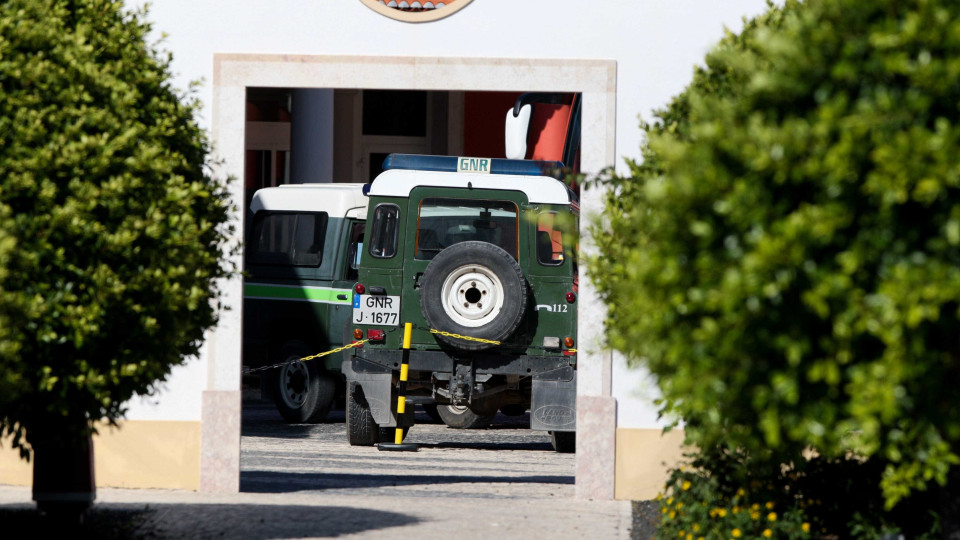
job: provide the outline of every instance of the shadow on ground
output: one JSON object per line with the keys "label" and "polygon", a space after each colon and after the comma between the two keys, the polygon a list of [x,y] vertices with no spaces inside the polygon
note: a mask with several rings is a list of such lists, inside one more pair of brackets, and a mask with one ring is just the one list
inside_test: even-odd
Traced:
{"label": "shadow on ground", "polygon": [[574,485],[574,476],[552,476],[548,475],[512,476],[451,475],[447,476],[429,475],[352,474],[322,473],[297,473],[266,471],[241,471],[240,492],[265,493],[283,493],[301,491],[311,491],[392,487],[402,486],[468,484],[480,483],[499,484],[518,484],[531,483],[565,485]]}
{"label": "shadow on ground", "polygon": [[[293,439],[305,439],[335,433],[345,441],[345,412],[341,409],[333,409],[322,422],[311,424],[290,424],[285,422],[272,404],[264,402],[245,402],[241,425],[242,436],[248,436]],[[498,413],[489,426],[469,431],[484,431],[495,432],[501,430],[530,429],[529,413],[512,417]],[[415,425],[412,430],[417,430],[417,425],[434,425],[443,426],[442,422],[436,421],[418,409],[415,416]],[[455,434],[467,431],[453,428],[444,428]]]}
{"label": "shadow on ground", "polygon": [[511,443],[497,442],[493,443],[459,442],[421,443],[416,440],[416,434],[404,439],[404,442],[409,442],[417,444],[422,449],[460,449],[483,450],[520,450],[543,451],[554,452],[553,448],[549,442],[544,443],[540,442],[527,442]]}
{"label": "shadow on ground", "polygon": [[631,540],[654,540],[660,520],[659,503],[655,501],[649,500],[647,501],[632,501],[632,517]]}
{"label": "shadow on ground", "polygon": [[13,538],[34,538],[59,537],[74,540],[106,540],[188,538],[194,539],[237,538],[264,540],[283,538],[318,537],[327,538],[414,524],[420,521],[413,517],[384,511],[346,507],[308,506],[198,504],[170,505],[96,505],[86,513],[82,523],[71,525],[30,508],[7,508],[0,506],[0,522],[5,532],[14,532]]}

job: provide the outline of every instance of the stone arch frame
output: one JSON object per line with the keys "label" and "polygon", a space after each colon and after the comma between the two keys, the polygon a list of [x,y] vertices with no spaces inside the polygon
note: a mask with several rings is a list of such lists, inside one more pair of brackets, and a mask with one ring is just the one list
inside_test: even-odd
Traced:
{"label": "stone arch frame", "polygon": [[[250,87],[392,89],[467,91],[537,91],[582,92],[581,170],[593,174],[615,163],[616,103],[616,62],[612,60],[437,57],[385,57],[219,53],[214,55],[212,115],[212,140],[220,175],[243,179],[246,88]],[[206,345],[207,383],[202,397],[201,492],[238,492],[240,483],[241,348],[242,330],[242,281],[239,277],[222,283],[225,307],[217,327],[210,332]],[[616,427],[616,401],[611,395],[612,354],[602,348],[604,309],[588,276],[580,281],[578,338],[578,422],[575,496],[580,499],[613,500]],[[595,251],[586,233],[593,218],[602,212],[602,193],[596,188],[581,192],[581,253],[591,254]],[[235,207],[236,235],[243,235],[243,182],[234,182],[230,188]],[[235,262],[241,267],[242,253],[237,253]]]}

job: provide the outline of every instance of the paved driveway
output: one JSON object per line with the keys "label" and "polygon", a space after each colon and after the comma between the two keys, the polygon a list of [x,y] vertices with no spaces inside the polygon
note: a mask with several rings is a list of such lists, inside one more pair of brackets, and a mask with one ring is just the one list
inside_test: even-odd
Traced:
{"label": "paved driveway", "polygon": [[[528,418],[498,416],[492,428],[481,430],[454,430],[432,422],[421,411],[405,442],[419,443],[422,449],[415,453],[397,453],[347,446],[342,410],[332,412],[326,424],[287,426],[269,403],[245,399],[241,463],[241,494],[213,495],[178,491],[99,489],[97,505],[80,532],[96,538],[242,538],[263,539],[296,538],[445,538],[460,540],[497,538],[604,539],[628,539],[631,519],[629,502],[574,501],[574,456],[553,453],[547,435],[526,429]],[[29,489],[0,486],[0,521],[39,532],[52,526],[31,510]]]}
{"label": "paved driveway", "polygon": [[351,447],[346,442],[343,410],[332,411],[327,423],[310,425],[285,425],[269,403],[246,401],[243,428],[241,467],[241,491],[263,493],[314,491],[347,495],[487,499],[570,499],[574,492],[574,455],[554,453],[545,432],[529,431],[529,418],[498,415],[490,428],[478,430],[457,430],[433,421],[418,409],[417,422],[403,441],[420,444],[419,452],[384,452],[372,447]]}

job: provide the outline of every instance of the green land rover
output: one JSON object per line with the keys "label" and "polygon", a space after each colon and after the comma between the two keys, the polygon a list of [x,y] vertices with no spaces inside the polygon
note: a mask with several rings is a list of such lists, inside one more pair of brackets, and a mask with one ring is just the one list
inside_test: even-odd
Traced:
{"label": "green land rover", "polygon": [[412,323],[405,402],[435,407],[446,424],[456,427],[482,427],[498,412],[522,414],[529,409],[531,429],[548,431],[557,451],[573,452],[576,411],[576,374],[577,296],[576,229],[580,210],[575,195],[565,184],[543,172],[561,166],[555,162],[394,154],[386,159],[383,172],[369,185],[369,216],[353,299],[352,337],[363,345],[346,351],[342,369],[347,383],[347,433],[351,445],[373,445],[397,428],[413,425],[412,405],[397,414],[404,323]]}
{"label": "green land rover", "polygon": [[243,363],[247,371],[283,363],[287,364],[261,372],[262,391],[273,398],[282,417],[291,423],[320,422],[326,417],[338,392],[343,390],[340,355],[329,355],[305,362],[287,362],[330,350],[343,344],[343,330],[350,321],[352,289],[357,280],[356,254],[364,232],[367,200],[362,193],[362,184],[297,184],[261,189],[255,193],[251,202],[246,248],[243,314]]}

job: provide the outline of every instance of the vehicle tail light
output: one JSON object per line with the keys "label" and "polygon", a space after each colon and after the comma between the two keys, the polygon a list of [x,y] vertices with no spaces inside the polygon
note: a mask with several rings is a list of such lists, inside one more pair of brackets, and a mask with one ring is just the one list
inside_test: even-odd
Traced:
{"label": "vehicle tail light", "polygon": [[372,342],[381,342],[385,340],[385,331],[377,329],[371,329],[367,331],[367,335],[368,339]]}
{"label": "vehicle tail light", "polygon": [[353,335],[354,339],[359,340],[363,339],[363,330],[358,328],[353,330]]}
{"label": "vehicle tail light", "polygon": [[566,348],[571,348],[573,347],[575,342],[573,338],[568,336],[564,338],[564,344]]}
{"label": "vehicle tail light", "polygon": [[565,298],[568,303],[574,303],[576,300],[576,294],[573,292],[567,292]]}
{"label": "vehicle tail light", "polygon": [[357,283],[354,288],[354,291],[358,294],[363,294],[365,291],[365,286],[361,283]]}

